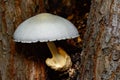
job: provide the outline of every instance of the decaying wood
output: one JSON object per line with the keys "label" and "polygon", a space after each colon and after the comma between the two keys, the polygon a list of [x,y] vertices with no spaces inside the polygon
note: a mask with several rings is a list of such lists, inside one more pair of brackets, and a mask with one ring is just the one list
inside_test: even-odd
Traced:
{"label": "decaying wood", "polygon": [[120,22],[119,24],[120,18],[120,1],[118,0],[92,0],[92,4],[91,7],[87,24],[87,29],[84,38],[84,47],[81,56],[82,60],[81,67],[81,73],[80,80],[120,80]]}
{"label": "decaying wood", "polygon": [[[46,80],[46,74],[44,61],[35,56],[34,58],[30,59],[26,58],[24,53],[23,53],[25,50],[24,51],[20,53],[16,51],[15,46],[16,48],[15,43],[12,36],[14,32],[14,31],[21,22],[30,17],[34,15],[40,13],[38,12],[43,12],[45,11],[43,5],[44,7],[42,0],[4,0],[0,0],[0,80]],[[41,4],[41,2],[39,1],[42,1],[42,3]]]}

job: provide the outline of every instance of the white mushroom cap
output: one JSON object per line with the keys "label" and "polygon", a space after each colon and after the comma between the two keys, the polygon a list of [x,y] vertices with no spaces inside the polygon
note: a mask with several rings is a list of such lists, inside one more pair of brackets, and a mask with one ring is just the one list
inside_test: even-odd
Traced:
{"label": "white mushroom cap", "polygon": [[13,36],[15,41],[18,42],[27,43],[38,42],[38,41],[42,42],[53,41],[57,40],[66,39],[74,38],[79,36],[79,34],[77,30],[73,24],[69,21],[68,20],[63,18],[59,16],[48,13],[43,13],[39,14],[28,19],[19,25],[14,34],[14,36]]}

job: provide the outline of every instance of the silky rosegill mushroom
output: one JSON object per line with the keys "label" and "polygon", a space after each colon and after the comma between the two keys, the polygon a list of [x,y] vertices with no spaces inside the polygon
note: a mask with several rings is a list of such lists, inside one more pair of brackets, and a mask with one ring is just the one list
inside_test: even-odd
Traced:
{"label": "silky rosegill mushroom", "polygon": [[28,43],[43,42],[47,42],[47,44],[52,55],[52,58],[47,58],[45,62],[46,62],[47,66],[48,66],[57,71],[64,71],[70,68],[72,64],[72,62],[70,56],[61,48],[57,48],[54,43],[53,41],[60,40],[75,38],[79,36],[79,34],[76,28],[71,22],[66,19],[59,16],[48,13],[41,13],[26,20],[19,25],[15,31],[13,37],[15,42]]}

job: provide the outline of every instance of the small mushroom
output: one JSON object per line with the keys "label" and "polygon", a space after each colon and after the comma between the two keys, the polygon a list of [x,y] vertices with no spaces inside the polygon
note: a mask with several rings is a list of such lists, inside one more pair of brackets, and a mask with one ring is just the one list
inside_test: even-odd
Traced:
{"label": "small mushroom", "polygon": [[46,60],[46,64],[53,69],[59,71],[64,71],[70,68],[72,64],[70,56],[61,48],[56,48],[56,47],[53,41],[60,40],[69,39],[74,38],[79,36],[79,34],[77,30],[73,24],[69,21],[68,20],[63,18],[59,16],[48,13],[41,13],[26,20],[18,26],[14,33],[13,38],[14,36],[14,40],[15,42],[28,43],[34,43],[39,41],[40,42],[47,42],[47,44],[52,54],[52,58],[47,58]]}

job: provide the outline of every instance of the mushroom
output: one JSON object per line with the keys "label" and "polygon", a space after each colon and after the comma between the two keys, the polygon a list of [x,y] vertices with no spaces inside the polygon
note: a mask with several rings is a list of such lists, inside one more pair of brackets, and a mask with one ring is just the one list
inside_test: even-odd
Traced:
{"label": "mushroom", "polygon": [[76,28],[71,22],[66,19],[59,16],[48,13],[41,13],[26,20],[18,26],[14,33],[13,37],[15,42],[28,43],[34,43],[39,41],[40,42],[47,42],[47,44],[51,52],[52,56],[52,58],[47,58],[46,60],[46,64],[53,69],[59,71],[64,71],[70,68],[72,64],[70,56],[61,48],[56,48],[56,47],[53,41],[60,40],[69,39],[74,38],[79,36],[79,34]]}

